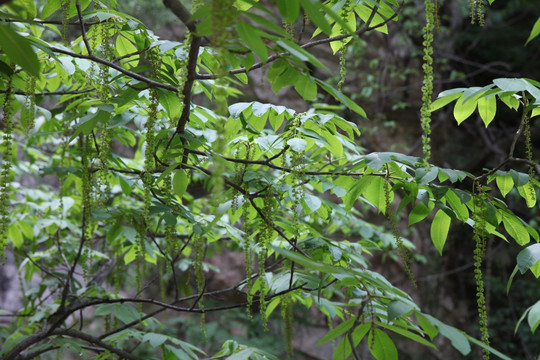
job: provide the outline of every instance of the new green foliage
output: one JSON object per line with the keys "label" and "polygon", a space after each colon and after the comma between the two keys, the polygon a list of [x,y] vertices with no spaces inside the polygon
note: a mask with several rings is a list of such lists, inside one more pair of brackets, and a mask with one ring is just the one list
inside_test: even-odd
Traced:
{"label": "new green foliage", "polygon": [[[276,1],[274,8],[249,0],[196,1],[189,10],[179,0],[162,1],[183,25],[173,41],[157,37],[144,23],[122,12],[115,2],[47,0],[41,8],[26,0],[13,2],[2,7],[0,33],[0,92],[2,99],[1,248],[16,259],[25,295],[13,321],[2,327],[0,357],[9,360],[59,349],[76,357],[127,358],[197,359],[203,348],[211,349],[217,330],[213,319],[241,307],[260,328],[277,329],[275,309],[281,309],[285,347],[291,358],[295,356],[293,337],[303,310],[329,320],[330,324],[318,345],[335,342],[333,359],[356,357],[363,346],[377,359],[398,359],[399,351],[394,341],[414,342],[436,351],[441,334],[464,356],[471,352],[471,343],[499,357],[506,358],[487,344],[484,298],[478,299],[483,335],[481,342],[429,315],[385,273],[375,271],[373,259],[402,260],[399,268],[415,282],[415,259],[422,259],[401,224],[431,226],[429,233],[436,250],[444,257],[455,223],[469,224],[475,228],[461,240],[476,244],[475,273],[479,294],[482,290],[482,258],[491,235],[523,245],[540,240],[536,229],[510,209],[510,198],[534,209],[538,184],[529,123],[525,122],[518,132],[526,137],[528,171],[509,166],[512,159],[480,175],[430,164],[430,113],[451,104],[458,124],[470,118],[476,110],[486,127],[497,123],[501,103],[528,119],[539,112],[539,83],[529,79],[496,79],[489,86],[448,90],[431,103],[434,75],[432,50],[435,5],[426,0],[427,22],[424,33],[424,80],[421,115],[424,158],[393,152],[365,152],[357,123],[370,115],[343,84],[345,50],[368,32],[393,32],[390,21],[399,21],[403,5],[396,1]],[[227,333],[223,348],[204,354],[204,358],[275,359],[284,353],[272,355]],[[273,92],[296,91],[307,103],[270,104],[247,87],[260,82],[251,72],[262,68]],[[312,49],[325,45],[341,56],[341,82],[336,86],[323,74],[333,68]],[[527,246],[517,257],[517,271],[540,274],[536,244]],[[54,177],[56,184],[28,186],[22,179],[23,174]],[[243,268],[240,281],[224,269],[224,283],[215,281],[224,262]],[[524,314],[533,332],[539,325],[537,303]],[[202,330],[184,326],[187,315],[201,321]],[[467,189],[470,181],[494,188]],[[314,38],[295,36],[312,28]],[[70,30],[62,40],[62,31],[67,25]],[[389,223],[379,226],[381,214]]]}

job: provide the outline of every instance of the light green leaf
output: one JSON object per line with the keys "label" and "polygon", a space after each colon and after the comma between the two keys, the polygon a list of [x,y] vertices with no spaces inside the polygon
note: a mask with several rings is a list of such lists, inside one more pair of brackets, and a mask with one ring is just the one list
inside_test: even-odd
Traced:
{"label": "light green leaf", "polygon": [[409,216],[409,226],[416,223],[421,221],[427,217],[431,212],[435,206],[433,202],[429,202],[427,206],[422,202],[419,202],[413,209],[410,213]]}
{"label": "light green leaf", "polygon": [[172,183],[173,189],[178,197],[182,198],[186,191],[187,187],[189,183],[189,179],[184,169],[178,169],[173,177]]}
{"label": "light green leaf", "polygon": [[13,244],[16,248],[20,248],[23,243],[23,238],[22,233],[18,226],[16,222],[14,222],[9,226],[8,231],[8,237]]}
{"label": "light green leaf", "polygon": [[417,311],[415,313],[417,320],[419,324],[425,332],[430,338],[432,340],[438,333],[439,332],[436,326],[433,325],[425,315]]}
{"label": "light green leaf", "polygon": [[431,103],[430,107],[430,111],[432,112],[441,108],[445,106],[451,102],[462,96],[463,92],[459,92],[459,93],[450,94],[446,96],[440,97]]}
{"label": "light green leaf", "polygon": [[239,21],[236,26],[238,34],[247,47],[255,52],[255,53],[262,61],[266,61],[268,57],[268,51],[266,46],[259,35],[260,30],[257,28],[243,21]]}
{"label": "light green leaf", "polygon": [[0,49],[8,56],[11,61],[20,66],[27,72],[34,76],[39,77],[40,75],[40,65],[37,56],[30,45],[28,39],[23,37],[6,25],[0,24]]}
{"label": "light green leaf", "polygon": [[455,118],[459,126],[464,120],[465,120],[472,115],[475,110],[478,102],[474,99],[466,99],[465,95],[462,95],[456,102],[453,112]]}
{"label": "light green leaf", "polygon": [[41,18],[44,19],[48,18],[51,15],[59,9],[60,9],[61,5],[61,0],[48,0],[44,6],[41,13]]}
{"label": "light green leaf", "polygon": [[525,44],[526,45],[532,40],[540,34],[540,16],[535,23],[527,40]]}
{"label": "light green leaf", "polygon": [[536,244],[531,245],[520,251],[520,252],[517,256],[517,264],[519,271],[523,274],[533,266],[540,261],[540,244],[536,243]]}
{"label": "light green leaf", "polygon": [[[384,178],[376,176],[368,176],[367,178],[368,180],[362,192],[365,198],[373,204],[378,210],[384,214],[386,213],[386,202],[385,187],[386,181]],[[394,196],[393,191],[390,190],[390,202],[392,202]]]}
{"label": "light green leaf", "polygon": [[466,205],[462,203],[461,199],[457,196],[453,190],[454,189],[451,189],[446,193],[445,198],[447,199],[448,203],[454,211],[456,215],[459,220],[464,222],[467,221],[468,217],[469,217],[469,213],[468,209]]}
{"label": "light green leaf", "polygon": [[[355,10],[358,15],[366,24],[371,17],[372,11],[373,13],[373,8],[366,5],[370,2],[366,2],[363,4],[361,3],[355,7]],[[377,13],[372,17],[370,24],[369,22],[368,26],[373,27],[382,24],[385,20],[382,16]],[[387,24],[380,26],[376,27],[375,30],[383,33],[388,35],[388,28]]]}
{"label": "light green leaf", "polygon": [[317,27],[327,34],[330,34],[331,28],[329,22],[325,18],[323,12],[320,10],[322,9],[321,2],[316,0],[300,0],[302,7],[307,15]]}
{"label": "light green leaf", "polygon": [[520,103],[513,92],[505,92],[498,94],[498,96],[503,103],[507,105],[510,109],[517,110],[519,107]]}
{"label": "light green leaf", "polygon": [[487,128],[494,118],[496,113],[496,96],[490,96],[488,97],[480,97],[477,104],[479,113],[486,127]]}
{"label": "light green leaf", "polygon": [[304,151],[307,145],[307,143],[304,139],[298,138],[292,138],[287,141],[287,143],[293,151],[299,153]]}
{"label": "light green leaf", "polygon": [[532,186],[531,180],[524,185],[517,188],[520,195],[525,199],[527,207],[529,208],[533,208],[536,204],[537,199],[536,196],[536,192],[533,185]]}
{"label": "light green leaf", "polygon": [[125,253],[124,257],[124,261],[125,265],[127,265],[136,259],[138,255],[137,252],[137,246],[135,245],[128,247],[128,251]]}
{"label": "light green leaf", "polygon": [[37,15],[36,3],[32,0],[12,0],[11,2],[7,2],[5,6],[11,10],[14,13],[21,18],[28,20],[33,20]]}
{"label": "light green leaf", "polygon": [[451,221],[451,219],[441,208],[436,214],[434,218],[432,223],[430,232],[432,241],[439,252],[442,256],[442,251],[445,243],[447,239],[449,229]]}
{"label": "light green leaf", "polygon": [[502,212],[502,218],[503,224],[505,229],[508,233],[519,245],[523,245],[527,244],[530,240],[529,234],[524,224],[514,215],[506,212]]}
{"label": "light green leaf", "polygon": [[298,94],[302,96],[303,99],[307,101],[311,101],[315,99],[317,95],[317,86],[315,82],[311,78],[307,76],[299,76],[296,81],[293,85]]}
{"label": "light green leaf", "polygon": [[321,131],[321,136],[329,143],[324,146],[329,150],[335,155],[339,157],[343,155],[343,146],[337,135],[338,134],[334,135],[327,131]]}
{"label": "light green leaf", "polygon": [[158,89],[159,103],[164,107],[168,114],[170,119],[179,119],[183,105],[177,93],[170,91]]}
{"label": "light green leaf", "polygon": [[510,192],[514,185],[514,182],[511,175],[508,173],[498,172],[496,175],[496,183],[503,197],[507,197],[505,196]]}
{"label": "light green leaf", "polygon": [[369,334],[368,339],[369,349],[372,355],[378,360],[398,360],[398,355],[396,347],[394,343],[388,335],[383,331],[375,327]]}

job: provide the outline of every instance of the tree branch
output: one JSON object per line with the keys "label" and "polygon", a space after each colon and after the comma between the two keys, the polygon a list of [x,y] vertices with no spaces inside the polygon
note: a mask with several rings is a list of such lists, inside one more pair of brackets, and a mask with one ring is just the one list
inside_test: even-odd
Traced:
{"label": "tree branch", "polygon": [[176,0],[163,0],[163,4],[172,11],[175,16],[181,21],[185,24],[189,31],[195,32],[197,23],[191,20],[191,14],[188,10],[180,1]]}
{"label": "tree branch", "polygon": [[130,360],[140,360],[128,352],[113,346],[105,342],[99,338],[92,336],[84,332],[76,330],[70,329],[57,329],[53,331],[52,330],[51,335],[66,336],[83,340],[87,342],[101,347],[123,358]]}
{"label": "tree branch", "polygon": [[174,86],[162,83],[151,79],[139,74],[123,68],[120,66],[110,61],[108,61],[94,55],[87,55],[79,54],[53,47],[49,47],[51,51],[71,56],[76,58],[80,58],[94,61],[101,64],[105,65],[118,71],[136,80],[147,83],[149,86],[154,87],[162,88],[170,91],[177,92],[177,88]]}

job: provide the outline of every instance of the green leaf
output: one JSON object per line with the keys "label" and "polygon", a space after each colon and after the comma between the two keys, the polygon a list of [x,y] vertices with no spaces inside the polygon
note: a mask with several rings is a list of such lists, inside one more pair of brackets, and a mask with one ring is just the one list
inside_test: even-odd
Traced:
{"label": "green leaf", "polygon": [[462,92],[458,93],[450,94],[449,95],[441,97],[439,94],[439,98],[432,102],[430,106],[430,111],[432,112],[441,108],[445,106],[458,98],[462,96]]}
{"label": "green leaf", "polygon": [[294,23],[298,17],[300,8],[299,7],[299,0],[278,0],[277,2],[280,13],[281,13],[286,21],[290,23]]}
{"label": "green leaf", "polygon": [[422,167],[417,169],[416,172],[415,177],[418,184],[419,185],[425,185],[431,182],[437,178],[439,171],[438,167],[432,166],[430,167]]}
{"label": "green leaf", "polygon": [[8,237],[13,244],[16,248],[20,248],[22,246],[23,242],[23,238],[22,233],[17,223],[15,222],[14,222],[9,226],[8,231]]}
{"label": "green leaf", "polygon": [[431,324],[437,327],[441,335],[449,339],[454,347],[463,355],[468,355],[471,350],[470,344],[466,337],[464,333],[453,327],[445,324],[430,315],[424,314]]}
{"label": "green leaf", "polygon": [[73,133],[69,141],[73,141],[78,135],[82,133],[82,134],[86,135],[90,134],[92,130],[96,127],[97,124],[99,119],[97,115],[98,114],[88,114],[82,118],[77,127]]}
{"label": "green leaf", "polygon": [[20,17],[27,20],[33,20],[37,15],[36,3],[32,0],[12,0],[11,2],[7,2],[6,6],[12,11]]}
{"label": "green leaf", "polygon": [[121,176],[119,176],[118,178],[122,190],[125,195],[128,196],[130,195],[133,189],[132,185],[131,185]]}
{"label": "green leaf", "polygon": [[240,351],[226,358],[226,360],[245,360],[250,358],[250,356],[254,354],[254,349],[249,348]]}
{"label": "green leaf", "polygon": [[166,342],[169,337],[165,335],[156,333],[146,333],[143,337],[141,341],[142,342],[149,342],[152,347],[155,348],[160,346],[164,343]]}
{"label": "green leaf", "polygon": [[178,119],[181,114],[181,110],[183,107],[183,105],[179,98],[177,93],[170,91],[158,89],[159,102],[164,107],[168,114],[170,119]]}
{"label": "green leaf", "polygon": [[463,204],[461,200],[451,188],[446,194],[445,197],[447,199],[448,203],[454,211],[457,217],[460,221],[466,222],[469,217],[469,212],[467,206]]}
{"label": "green leaf", "polygon": [[415,313],[417,320],[419,324],[425,332],[430,338],[432,340],[438,333],[439,332],[436,326],[433,325],[425,315],[417,311]]}
{"label": "green leaf", "polygon": [[[432,348],[437,349],[437,347],[423,337],[420,336],[413,332],[412,332],[400,327],[376,321],[375,323],[381,327],[394,332],[400,335],[408,338],[416,342],[421,344]],[[436,332],[437,334],[437,329],[435,328],[434,328]],[[432,326],[431,323],[430,326]]]}
{"label": "green leaf", "polygon": [[414,309],[415,307],[413,304],[399,300],[395,300],[391,302],[390,302],[387,307],[387,313],[388,321],[391,321],[398,317],[400,317],[408,313]]}
{"label": "green leaf", "polygon": [[304,11],[314,24],[325,33],[329,35],[331,31],[331,27],[329,22],[325,19],[322,9],[321,2],[317,0],[300,0],[300,2]]}
{"label": "green leaf", "polygon": [[334,89],[333,87],[319,79],[316,79],[316,82],[326,91],[330,94],[337,100],[362,117],[367,118],[365,111],[358,105],[353,101],[338,90]]}
{"label": "green leaf", "polygon": [[178,197],[182,198],[186,191],[189,183],[189,179],[186,172],[182,169],[178,169],[180,170],[177,170],[173,177],[172,182],[173,189]]}
{"label": "green leaf", "polygon": [[299,76],[294,84],[294,87],[298,94],[302,96],[303,99],[307,101],[311,101],[315,99],[317,95],[317,86],[315,82],[311,78],[307,76]]}
{"label": "green leaf", "polygon": [[313,212],[317,211],[320,207],[322,203],[319,197],[312,195],[308,193],[305,193],[304,196],[304,201],[310,210]]}
{"label": "green leaf", "polygon": [[236,26],[238,34],[247,47],[255,52],[255,53],[262,61],[266,61],[268,57],[268,51],[266,46],[259,35],[260,31],[259,29],[243,21],[239,21]]}
{"label": "green leaf", "polygon": [[540,324],[540,302],[539,300],[536,304],[531,307],[527,317],[528,323],[530,327],[533,334]]}
{"label": "green leaf", "polygon": [[536,204],[537,200],[536,196],[536,192],[533,185],[532,186],[531,180],[524,185],[517,188],[518,189],[518,193],[525,199],[527,207],[529,208],[533,208]]}
{"label": "green leaf", "polygon": [[465,120],[472,115],[475,110],[478,102],[474,99],[466,99],[465,94],[456,101],[453,112],[455,118],[459,126],[464,120]]}
{"label": "green leaf", "polygon": [[508,233],[519,245],[523,245],[527,244],[530,240],[529,233],[524,225],[521,220],[514,215],[506,212],[502,212],[502,218],[503,224],[505,229]]}
{"label": "green leaf", "polygon": [[429,202],[427,206],[422,202],[419,202],[413,209],[410,213],[409,216],[409,226],[416,223],[421,221],[427,217],[431,212],[435,206],[433,202]]}
{"label": "green leaf", "polygon": [[533,266],[540,261],[540,244],[536,243],[536,244],[531,245],[520,251],[520,252],[517,256],[517,264],[519,271],[523,274]]}
{"label": "green leaf", "polygon": [[51,15],[59,9],[60,9],[61,5],[61,0],[48,0],[44,6],[41,13],[41,18],[44,19],[48,18]]}
{"label": "green leaf", "polygon": [[527,174],[516,171],[513,169],[512,168],[509,172],[509,173],[514,181],[514,185],[517,187],[523,186],[524,185],[529,182],[529,175]]}
{"label": "green leaf", "polygon": [[508,173],[499,172],[497,173],[496,174],[496,183],[503,197],[507,197],[505,196],[510,192],[514,185],[514,182],[511,175]]}
{"label": "green leaf", "polygon": [[508,296],[509,292],[512,283],[515,276],[519,270],[519,266],[516,265],[512,273],[511,274],[507,283],[506,290]]}
{"label": "green leaf", "polygon": [[442,251],[445,243],[447,239],[449,229],[451,221],[451,219],[441,208],[436,214],[434,218],[432,223],[430,232],[432,241],[439,252],[442,256]]}
{"label": "green leaf", "polygon": [[331,330],[325,335],[321,338],[317,344],[317,346],[319,346],[340,336],[348,331],[352,328],[356,320],[357,319],[353,317],[343,322]]}
{"label": "green leaf", "polygon": [[532,40],[540,34],[540,16],[536,21],[527,40],[525,44],[526,45]]}
{"label": "green leaf", "polygon": [[120,304],[115,303],[111,304],[101,304],[96,306],[96,309],[93,314],[97,316],[102,315],[107,315],[111,314],[121,321],[125,324],[129,323],[140,318],[141,314],[134,308],[126,304]]}
{"label": "green leaf", "polygon": [[388,335],[383,331],[375,327],[369,334],[368,339],[369,349],[372,355],[378,360],[393,360],[398,359],[398,355],[396,347],[394,343]]}
{"label": "green leaf", "polygon": [[[365,198],[373,204],[378,210],[384,214],[386,213],[386,202],[385,187],[386,181],[384,178],[376,176],[367,176],[367,182],[362,192]],[[391,190],[391,194],[390,203],[393,199],[393,193]]]}
{"label": "green leaf", "polygon": [[496,113],[496,96],[485,96],[479,98],[477,104],[479,113],[486,127],[487,128],[494,118]]}
{"label": "green leaf", "polygon": [[27,72],[34,76],[39,77],[41,72],[40,69],[40,64],[37,56],[31,47],[28,39],[21,36],[9,27],[5,25],[0,24],[0,49],[8,56],[11,61],[20,66]]}
{"label": "green leaf", "polygon": [[287,143],[293,151],[299,153],[304,151],[307,145],[307,143],[304,139],[298,138],[292,138],[287,141]]}

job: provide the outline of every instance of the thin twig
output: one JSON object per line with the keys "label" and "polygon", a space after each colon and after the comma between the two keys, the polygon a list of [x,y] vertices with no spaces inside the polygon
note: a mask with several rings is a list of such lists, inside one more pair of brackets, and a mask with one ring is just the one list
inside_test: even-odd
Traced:
{"label": "thin twig", "polygon": [[77,15],[79,19],[80,29],[81,29],[82,37],[84,43],[87,51],[89,55],[93,56],[94,55],[91,47],[87,37],[86,32],[85,25],[82,16],[82,12],[80,4],[80,0],[77,0],[76,3]]}

